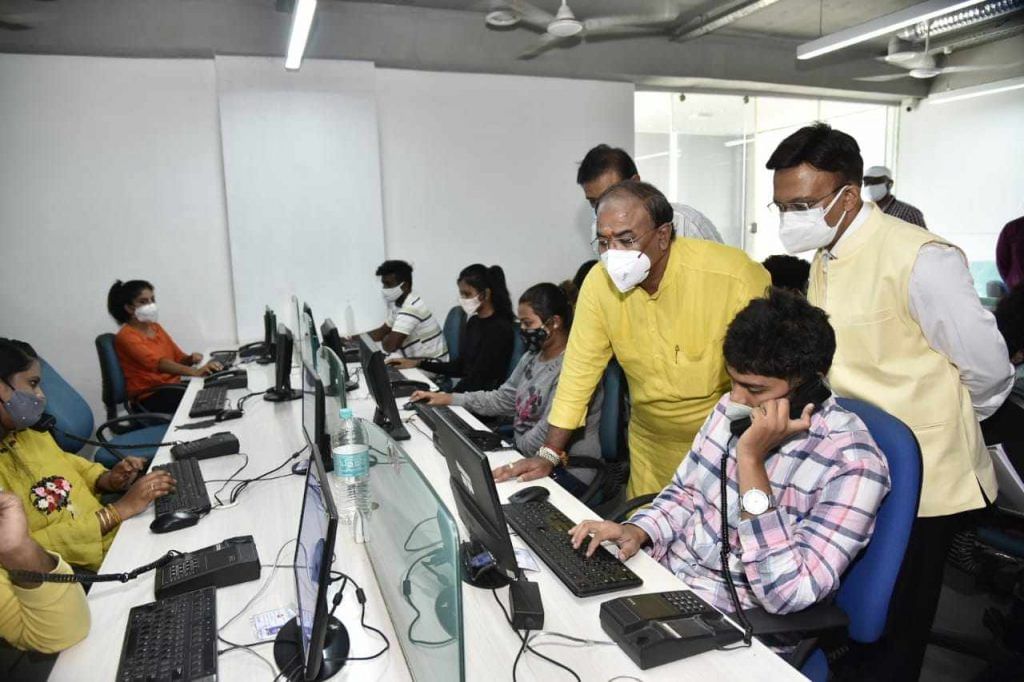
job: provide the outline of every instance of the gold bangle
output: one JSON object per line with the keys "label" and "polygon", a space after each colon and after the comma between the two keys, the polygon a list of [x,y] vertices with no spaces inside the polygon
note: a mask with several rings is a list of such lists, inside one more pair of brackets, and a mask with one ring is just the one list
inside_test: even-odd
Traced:
{"label": "gold bangle", "polygon": [[101,535],[105,535],[110,530],[110,521],[107,510],[102,507],[95,512],[99,521],[101,529]]}
{"label": "gold bangle", "polygon": [[118,511],[112,504],[107,504],[104,508],[109,513],[112,518],[113,524],[116,526],[121,524],[123,520]]}

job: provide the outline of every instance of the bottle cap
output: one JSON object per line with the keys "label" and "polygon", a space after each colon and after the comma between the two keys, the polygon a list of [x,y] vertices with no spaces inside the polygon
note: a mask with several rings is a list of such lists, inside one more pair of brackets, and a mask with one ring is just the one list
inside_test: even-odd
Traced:
{"label": "bottle cap", "polygon": [[352,419],[354,415],[351,408],[341,408],[339,411],[339,415],[341,419]]}

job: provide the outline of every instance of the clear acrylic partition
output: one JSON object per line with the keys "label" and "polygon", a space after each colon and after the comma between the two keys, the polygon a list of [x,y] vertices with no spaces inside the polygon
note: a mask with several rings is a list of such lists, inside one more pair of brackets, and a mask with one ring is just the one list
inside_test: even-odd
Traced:
{"label": "clear acrylic partition", "polygon": [[[369,476],[370,511],[365,522],[366,547],[385,603],[411,674],[416,681],[436,680],[440,682],[465,680],[463,623],[458,550],[460,543],[456,522],[425,477],[403,450],[381,428],[363,420],[371,448]],[[407,581],[409,588],[407,597],[402,587]]]}
{"label": "clear acrylic partition", "polygon": [[317,371],[325,390],[325,420],[326,432],[330,434],[337,433],[340,423],[339,410],[347,406],[347,398],[345,386],[345,373],[343,363],[334,351],[325,346],[321,346],[314,357],[318,358]]}

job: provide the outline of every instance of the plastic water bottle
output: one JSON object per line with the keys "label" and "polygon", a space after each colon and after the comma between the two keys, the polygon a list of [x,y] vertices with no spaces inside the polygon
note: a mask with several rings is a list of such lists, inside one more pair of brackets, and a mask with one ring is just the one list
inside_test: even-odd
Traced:
{"label": "plastic water bottle", "polygon": [[342,408],[339,414],[341,421],[339,428],[331,437],[332,458],[334,469],[335,483],[332,487],[340,520],[351,527],[353,539],[357,542],[364,542],[366,518],[369,512],[369,493],[368,486],[369,464],[369,447],[365,430],[359,419],[355,417],[350,408]]}

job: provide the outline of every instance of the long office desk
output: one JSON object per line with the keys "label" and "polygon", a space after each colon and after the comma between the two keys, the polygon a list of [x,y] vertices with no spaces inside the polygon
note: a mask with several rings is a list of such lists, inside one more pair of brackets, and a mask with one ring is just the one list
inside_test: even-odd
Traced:
{"label": "long office desk", "polygon": [[[102,567],[102,572],[124,571],[148,562],[170,549],[193,550],[238,535],[253,534],[264,569],[260,580],[218,589],[218,621],[222,626],[248,603],[269,578],[274,563],[291,565],[294,541],[277,556],[282,546],[295,538],[302,495],[302,478],[290,474],[290,462],[271,480],[250,485],[233,507],[216,510],[191,528],[162,535],[150,533],[151,510],[124,523]],[[709,653],[642,672],[616,645],[598,644],[579,646],[553,637],[539,636],[533,647],[576,671],[582,680],[717,680],[738,679],[801,680],[805,678],[757,640],[750,648]],[[60,655],[51,680],[114,680],[129,608],[153,600],[153,574],[148,574],[128,584],[96,584],[89,595],[93,621],[88,639]],[[273,404],[254,398],[247,402],[245,417],[204,430],[174,432],[174,426],[186,422],[188,409],[201,381],[192,381],[166,439],[192,439],[225,429],[235,433],[250,464],[234,479],[251,478],[278,465],[304,445],[300,421],[301,401]],[[545,610],[544,630],[607,643],[598,615],[600,603],[613,596],[682,589],[686,585],[642,551],[628,561],[628,566],[645,581],[641,589],[582,599],[573,596],[542,562],[539,572],[527,572],[528,579],[539,584]],[[521,645],[489,591],[462,586],[466,680],[494,682],[511,679],[512,664]],[[347,663],[335,680],[412,680],[374,578],[364,545],[353,543],[348,533],[340,528],[334,568],[353,576],[367,593],[366,622],[383,630],[392,644],[389,652],[377,660]],[[455,509],[444,457],[435,449],[429,429],[409,412],[401,412],[411,439],[399,443],[453,513]],[[269,610],[295,605],[295,588],[291,568],[279,568],[261,597],[220,635],[236,644],[255,641],[249,617]],[[276,674],[265,661],[238,649],[219,657],[219,680],[271,680]],[[359,626],[359,606],[350,592],[335,615],[345,624],[352,640],[351,656],[369,655],[380,650],[380,639]],[[574,521],[595,518],[594,513],[551,480],[528,483],[507,482],[496,486],[502,501],[524,485],[543,485],[551,490],[550,500]],[[242,464],[242,456],[235,455],[200,462],[211,496]],[[530,654],[525,654],[518,665],[518,680],[570,680],[569,674]],[[371,420],[375,407],[364,384],[347,396],[355,415]],[[272,383],[272,367],[249,366],[249,391],[261,390]],[[520,457],[516,451],[490,452],[489,459],[496,466]],[[272,646],[268,644],[253,649],[272,663]],[[157,464],[170,460],[166,447],[155,455]],[[454,407],[467,422],[477,423],[470,413]],[[507,588],[497,592],[507,606]],[[513,546],[526,546],[513,534]],[[232,400],[245,391],[231,391]],[[405,372],[424,379],[418,371]]]}

